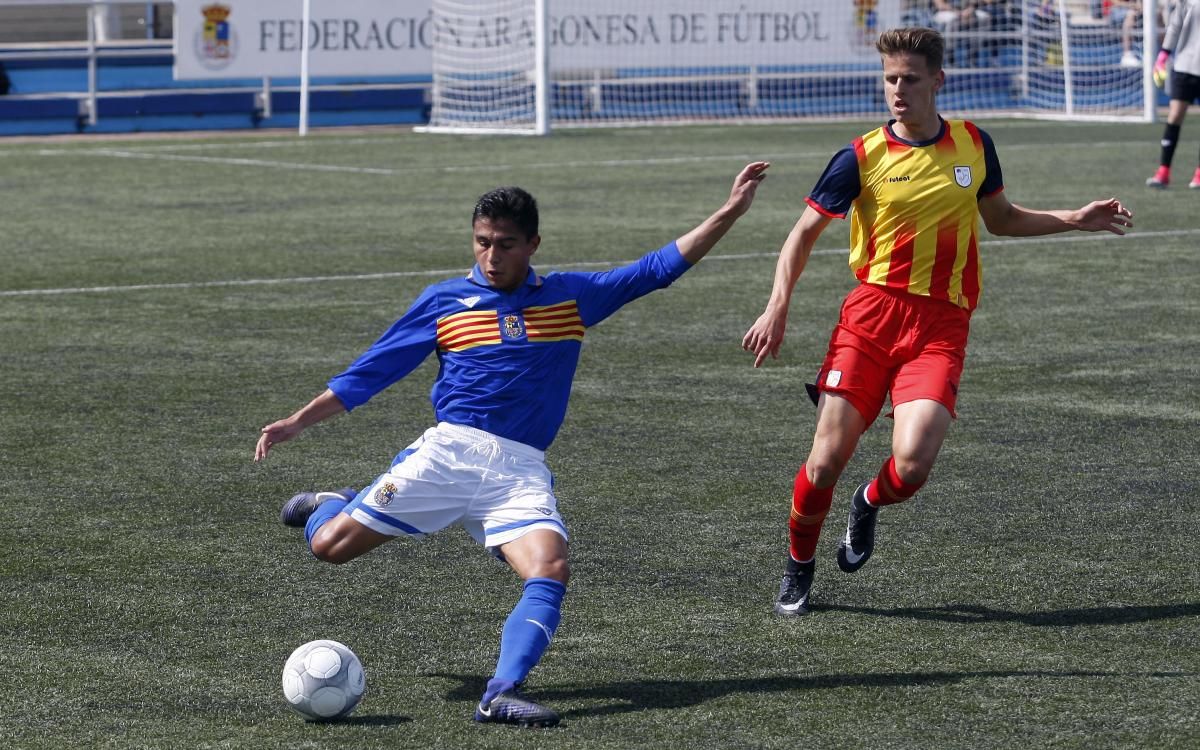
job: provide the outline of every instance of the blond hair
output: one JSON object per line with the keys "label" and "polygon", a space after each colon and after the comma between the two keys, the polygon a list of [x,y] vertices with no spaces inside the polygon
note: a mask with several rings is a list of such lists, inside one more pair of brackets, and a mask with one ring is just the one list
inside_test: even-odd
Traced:
{"label": "blond hair", "polygon": [[888,56],[904,53],[911,53],[924,58],[931,72],[936,72],[942,68],[945,48],[944,38],[939,32],[933,29],[921,27],[906,27],[886,30],[881,33],[876,43],[876,48],[881,55]]}

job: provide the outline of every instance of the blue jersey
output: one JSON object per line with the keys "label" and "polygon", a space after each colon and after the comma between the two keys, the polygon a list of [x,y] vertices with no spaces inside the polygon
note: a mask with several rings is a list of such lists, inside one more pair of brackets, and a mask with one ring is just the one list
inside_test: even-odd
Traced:
{"label": "blue jersey", "polygon": [[544,450],[551,444],[563,421],[585,331],[631,301],[670,284],[690,267],[674,242],[628,265],[603,272],[568,272],[538,276],[531,268],[524,284],[509,293],[490,286],[477,264],[468,276],[428,286],[399,320],[345,371],[331,379],[328,385],[349,412],[412,371],[435,350],[441,365],[430,396],[437,420],[479,429]]}

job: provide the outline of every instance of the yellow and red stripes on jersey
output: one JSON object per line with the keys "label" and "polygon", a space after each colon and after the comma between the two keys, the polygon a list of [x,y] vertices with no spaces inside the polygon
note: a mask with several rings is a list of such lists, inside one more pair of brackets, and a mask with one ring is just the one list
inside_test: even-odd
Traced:
{"label": "yellow and red stripes on jersey", "polygon": [[442,318],[437,321],[437,343],[440,350],[450,352],[460,352],[477,346],[501,343],[497,311],[493,310],[469,311],[469,310]]}
{"label": "yellow and red stripes on jersey", "polygon": [[987,175],[984,145],[978,129],[968,121],[948,120],[941,139],[928,147],[916,147],[896,139],[885,126],[856,139],[853,144],[858,163],[861,188],[852,217],[850,265],[858,280],[950,302],[970,311],[977,305],[982,285],[978,248],[978,192]]}
{"label": "yellow and red stripes on jersey", "polygon": [[569,300],[564,302],[552,305],[526,308],[523,312],[528,340],[546,342],[570,340],[582,341],[585,331],[575,300]]}
{"label": "yellow and red stripes on jersey", "polygon": [[[460,312],[437,320],[437,342],[439,350],[446,352],[460,352],[479,346],[501,344],[504,340],[501,334],[498,311],[493,310]],[[533,342],[582,341],[586,330],[574,299],[552,305],[530,307],[520,312],[524,322],[525,341]]]}

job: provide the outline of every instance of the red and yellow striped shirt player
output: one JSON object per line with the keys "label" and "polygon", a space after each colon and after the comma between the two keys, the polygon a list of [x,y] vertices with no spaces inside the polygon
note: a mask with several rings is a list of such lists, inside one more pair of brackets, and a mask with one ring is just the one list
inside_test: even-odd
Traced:
{"label": "red and yellow striped shirt player", "polygon": [[950,302],[969,311],[978,304],[982,281],[978,244],[978,200],[1003,190],[1001,170],[991,138],[970,121],[943,121],[937,136],[925,142],[907,142],[895,134],[890,123],[858,138],[835,156],[806,203],[826,217],[844,218],[852,204],[850,267],[860,281]]}
{"label": "red and yellow striped shirt player", "polygon": [[937,112],[936,95],[944,83],[944,40],[935,29],[902,27],[883,32],[876,43],[882,59],[884,95],[893,120],[853,141],[834,156],[808,197],[806,207],[782,247],[767,308],[743,338],[743,348],[754,353],[756,367],[778,354],[784,337],[790,298],[818,237],[833,219],[852,214],[850,268],[860,283],[847,297],[811,393],[819,404],[812,448],[794,481],[789,524],[789,555],[774,610],[785,617],[809,613],[817,540],[836,485],[864,430],[875,420],[890,397],[894,425],[892,451],[875,478],[859,486],[853,495],[846,533],[836,553],[842,571],[855,573],[873,553],[877,508],[910,499],[925,482],[954,417],[972,310],[978,305],[983,284],[978,235],[979,216],[993,235],[1040,236],[1074,229],[1122,234],[1131,225],[1131,213],[1115,199],[1094,201],[1076,210],[1033,210],[1008,202],[995,146],[988,134],[969,121],[943,119]]}

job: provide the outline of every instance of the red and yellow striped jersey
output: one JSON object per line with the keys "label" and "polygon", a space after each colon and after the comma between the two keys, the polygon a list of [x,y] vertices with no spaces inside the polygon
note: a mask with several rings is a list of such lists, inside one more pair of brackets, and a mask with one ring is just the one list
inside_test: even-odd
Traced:
{"label": "red and yellow striped jersey", "polygon": [[[835,194],[843,195],[853,182],[850,267],[859,280],[953,303],[970,311],[977,306],[982,285],[978,245],[978,199],[1003,189],[999,166],[990,138],[969,121],[946,120],[938,137],[921,143],[904,142],[893,133],[889,124],[863,135],[836,157],[809,199],[809,204],[829,215],[837,215]],[[853,156],[854,175],[850,173],[850,152]],[[838,185],[822,185],[827,181],[838,181]],[[843,163],[834,168],[839,156]]]}

